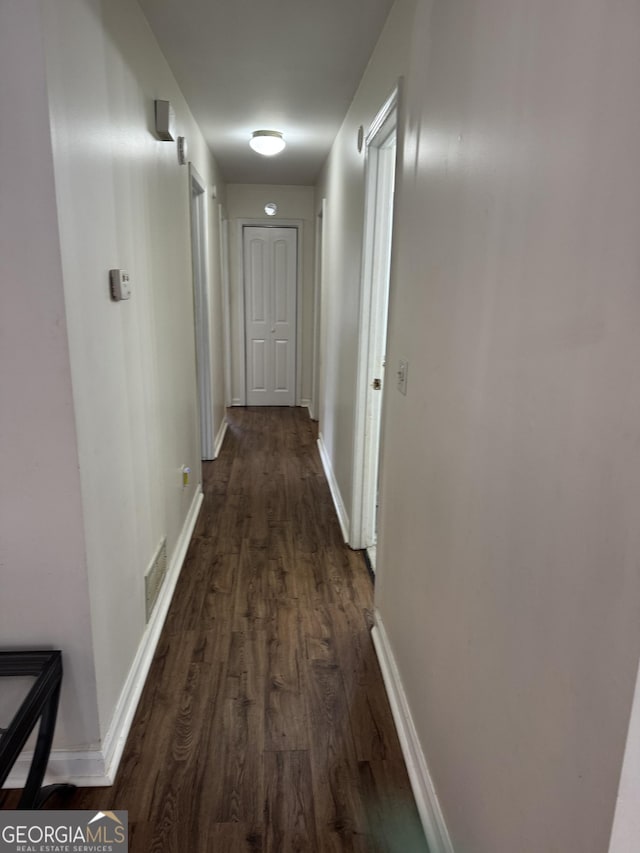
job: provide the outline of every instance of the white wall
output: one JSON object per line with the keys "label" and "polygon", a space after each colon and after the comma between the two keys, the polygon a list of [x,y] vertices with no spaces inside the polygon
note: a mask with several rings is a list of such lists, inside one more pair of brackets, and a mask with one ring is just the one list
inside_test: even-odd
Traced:
{"label": "white wall", "polygon": [[408,120],[391,300],[389,370],[403,357],[409,360],[408,395],[387,395],[376,600],[456,850],[478,853],[600,853],[607,849],[640,650],[640,524],[640,375],[639,296],[640,170],[640,114],[635,106],[640,75],[640,7],[633,1],[568,0],[534,5],[524,0],[419,0],[408,82]]}
{"label": "white wall", "polygon": [[[229,220],[230,276],[230,300],[231,388],[232,403],[239,404],[243,399],[244,378],[243,374],[244,318],[241,308],[243,281],[241,249],[241,227],[238,220],[249,219],[274,225],[283,220],[301,220],[302,226],[300,238],[302,242],[302,281],[299,289],[302,298],[301,315],[301,325],[299,329],[301,362],[299,366],[301,391],[299,403],[307,407],[311,403],[313,348],[314,265],[314,187],[246,184],[228,184],[226,188],[227,196],[226,213]],[[276,217],[268,217],[263,210],[267,202],[274,202],[279,206]]]}
{"label": "white wall", "polygon": [[[175,109],[178,134],[187,136],[190,158],[209,186],[217,184],[220,201],[225,193],[213,160],[139,8],[128,0],[45,0],[41,4],[11,2],[2,6],[2,58],[7,122],[3,121],[2,239],[3,282],[17,282],[13,292],[3,287],[3,322],[3,364],[15,359],[15,374],[3,377],[3,411],[9,418],[1,449],[7,460],[3,506],[2,640],[7,643],[62,645],[69,663],[55,747],[79,750],[123,734],[109,730],[128,676],[150,638],[145,631],[144,575],[163,535],[167,537],[170,571],[177,572],[201,489],[196,385],[188,169],[178,165],[176,143],[159,142],[154,133],[154,98],[170,99]],[[217,432],[224,416],[222,325],[217,201],[207,191],[214,372],[214,428]],[[124,268],[131,274],[132,300],[115,304],[109,297],[109,268]],[[192,467],[192,483],[182,489],[181,465]]]}
{"label": "white wall", "polygon": [[352,504],[354,432],[362,253],[365,197],[365,155],[357,150],[358,127],[362,125],[365,132],[407,69],[414,4],[413,0],[400,0],[393,8],[319,179],[316,189],[316,214],[321,212],[322,199],[326,198],[323,255],[324,260],[321,314],[321,369],[320,432],[341,498],[348,514]]}
{"label": "white wall", "polygon": [[[176,144],[158,141],[154,133],[154,98],[169,99],[175,109],[177,133],[187,137],[190,158],[206,182],[220,184],[213,160],[138,6],[126,0],[63,0],[54,4],[43,2],[53,145],[86,536],[101,730],[105,733],[144,630],[144,574],[162,537],[166,535],[171,563],[200,479],[189,214],[188,169],[178,164]],[[134,295],[128,303],[113,303],[108,296],[108,269],[122,266],[131,274]],[[191,486],[182,489],[181,465],[192,467]],[[222,384],[216,389],[218,417],[222,416]],[[209,222],[218,224],[210,210]]]}
{"label": "white wall", "polygon": [[85,544],[58,232],[52,155],[48,123],[41,21],[37,4],[8,0],[0,5],[0,106],[4,117],[0,124],[0,394],[0,646],[4,648],[63,648],[64,677],[57,736],[59,745],[91,745],[100,741],[87,586]]}

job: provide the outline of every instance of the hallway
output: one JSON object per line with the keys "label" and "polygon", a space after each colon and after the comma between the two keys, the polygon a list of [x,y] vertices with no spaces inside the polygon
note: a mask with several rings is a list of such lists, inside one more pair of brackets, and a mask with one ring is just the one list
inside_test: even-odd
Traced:
{"label": "hallway", "polygon": [[372,585],[360,554],[344,546],[316,448],[317,427],[302,408],[229,409],[229,426],[220,459],[204,465],[204,503],[113,788],[80,790],[68,808],[128,809],[132,853],[234,851],[363,851],[427,851],[369,633],[373,604]]}

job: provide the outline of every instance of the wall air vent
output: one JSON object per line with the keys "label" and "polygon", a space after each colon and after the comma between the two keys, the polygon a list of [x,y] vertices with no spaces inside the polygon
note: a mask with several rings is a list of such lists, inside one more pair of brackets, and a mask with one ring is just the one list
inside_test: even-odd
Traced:
{"label": "wall air vent", "polygon": [[146,622],[148,623],[166,575],[167,569],[167,541],[164,537],[153,559],[150,564],[145,576],[145,592],[146,614]]}

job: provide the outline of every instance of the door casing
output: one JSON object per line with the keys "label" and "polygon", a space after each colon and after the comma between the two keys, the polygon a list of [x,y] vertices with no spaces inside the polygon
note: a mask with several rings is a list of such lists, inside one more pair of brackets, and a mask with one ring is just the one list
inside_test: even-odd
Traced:
{"label": "door casing", "polygon": [[324,230],[326,219],[326,200],[324,197],[316,217],[314,287],[313,330],[312,383],[312,388],[310,410],[310,415],[313,420],[320,421],[321,377],[320,361],[321,313],[323,282],[323,272],[325,267],[323,253],[324,241]]}
{"label": "door casing", "polygon": [[189,181],[191,224],[191,236],[194,302],[194,315],[200,427],[201,459],[210,460],[215,458],[213,427],[213,414],[211,360],[210,310],[208,284],[208,229],[206,184],[193,166],[189,163]]}
{"label": "door casing", "polygon": [[[354,460],[353,499],[350,523],[350,546],[356,549],[374,548],[376,543],[376,524],[381,436],[382,411],[381,400],[374,395],[384,395],[387,380],[382,373],[378,374],[383,383],[383,391],[372,389],[374,353],[382,344],[381,353],[385,350],[388,306],[388,290],[390,282],[394,201],[393,188],[396,176],[399,150],[398,127],[399,83],[374,119],[365,137],[366,174],[361,297],[354,439]],[[395,153],[392,164],[387,163],[383,155],[388,139],[393,136],[395,140]],[[388,252],[385,259],[386,269],[380,270],[381,250],[381,230],[389,241]],[[388,221],[380,224],[380,209],[381,202]],[[370,553],[372,567],[375,572],[375,559]],[[384,319],[377,315],[382,309],[385,313]],[[381,292],[386,286],[386,296]],[[387,370],[387,378],[393,371]]]}

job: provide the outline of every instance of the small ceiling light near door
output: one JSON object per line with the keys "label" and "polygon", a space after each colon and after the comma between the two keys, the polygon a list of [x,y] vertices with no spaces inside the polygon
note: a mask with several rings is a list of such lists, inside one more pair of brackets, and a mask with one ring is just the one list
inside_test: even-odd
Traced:
{"label": "small ceiling light near door", "polygon": [[276,203],[272,202],[266,204],[264,209],[265,213],[269,216],[275,216],[277,212],[278,208]]}
{"label": "small ceiling light near door", "polygon": [[267,156],[272,156],[278,154],[284,149],[286,144],[282,133],[274,130],[255,130],[249,143],[251,148],[258,153]]}

